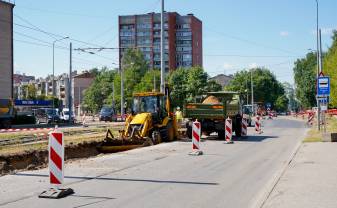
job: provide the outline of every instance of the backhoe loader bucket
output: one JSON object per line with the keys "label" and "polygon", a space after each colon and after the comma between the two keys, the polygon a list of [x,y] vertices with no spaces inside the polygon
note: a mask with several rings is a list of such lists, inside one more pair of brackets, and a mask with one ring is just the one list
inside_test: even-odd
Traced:
{"label": "backhoe loader bucket", "polygon": [[97,146],[97,150],[102,153],[112,153],[130,150],[133,149],[144,146],[148,146],[149,144],[148,139],[146,138],[141,138],[137,137],[135,132],[133,132],[133,133],[130,137],[126,138],[123,137],[123,131],[120,131],[120,135],[119,138],[115,138],[109,128],[106,133],[106,136],[103,142],[98,145]]}

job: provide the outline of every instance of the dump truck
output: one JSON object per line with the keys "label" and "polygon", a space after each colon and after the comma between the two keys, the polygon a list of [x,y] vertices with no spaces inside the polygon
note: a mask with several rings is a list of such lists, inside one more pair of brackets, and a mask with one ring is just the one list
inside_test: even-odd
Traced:
{"label": "dump truck", "polygon": [[177,122],[175,117],[170,108],[170,102],[169,89],[167,88],[164,93],[158,92],[142,92],[133,94],[133,104],[131,112],[126,119],[124,129],[119,132],[119,136],[115,138],[109,129],[108,130],[104,141],[98,145],[98,151],[108,153],[131,149],[140,146],[145,146],[162,142],[174,141],[178,136]]}
{"label": "dump truck", "polygon": [[187,135],[190,139],[192,136],[192,123],[197,120],[201,123],[201,130],[203,134],[208,135],[215,132],[218,133],[219,139],[225,139],[225,122],[227,118],[232,119],[232,130],[236,136],[241,136],[242,109],[242,105],[240,99],[240,94],[236,92],[220,91],[222,92],[208,92],[205,99],[200,103],[185,103],[183,111],[184,118],[189,119],[186,123]]}
{"label": "dump truck", "polygon": [[0,129],[3,128],[7,129],[12,127],[11,126],[15,115],[14,112],[14,106],[12,100],[8,99],[0,99]]}

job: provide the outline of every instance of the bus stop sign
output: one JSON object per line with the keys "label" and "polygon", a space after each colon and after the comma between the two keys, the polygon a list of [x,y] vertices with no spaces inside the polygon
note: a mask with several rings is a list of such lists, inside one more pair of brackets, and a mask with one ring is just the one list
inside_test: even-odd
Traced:
{"label": "bus stop sign", "polygon": [[330,94],[330,78],[325,76],[321,76],[323,77],[319,77],[318,80],[317,95],[320,96],[329,96]]}

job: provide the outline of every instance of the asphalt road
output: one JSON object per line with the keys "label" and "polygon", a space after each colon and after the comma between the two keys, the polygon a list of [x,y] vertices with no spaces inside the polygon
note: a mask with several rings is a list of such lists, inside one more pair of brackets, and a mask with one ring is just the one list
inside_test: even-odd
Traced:
{"label": "asphalt road", "polygon": [[0,206],[9,207],[117,207],[194,207],[227,207],[232,208],[259,207],[268,195],[274,183],[288,163],[293,153],[298,146],[306,131],[303,123],[299,121],[278,118],[273,120],[265,120],[263,126],[264,133],[256,136],[251,127],[249,131],[249,137],[231,144],[226,144],[222,141],[212,140],[204,140],[201,145],[204,155],[200,156],[192,156],[188,155],[191,149],[191,143],[186,141],[173,142],[116,154],[100,156],[84,160],[74,161],[67,163],[65,173],[65,187],[74,188],[75,194],[64,199],[54,200],[37,198],[38,194],[49,187],[47,170],[29,171],[0,177]]}

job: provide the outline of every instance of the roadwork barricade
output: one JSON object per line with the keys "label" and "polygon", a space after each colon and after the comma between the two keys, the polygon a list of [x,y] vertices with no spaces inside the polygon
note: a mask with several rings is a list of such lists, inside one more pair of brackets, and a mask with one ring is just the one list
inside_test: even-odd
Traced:
{"label": "roadwork barricade", "polygon": [[229,118],[227,118],[225,124],[225,134],[226,142],[224,143],[229,144],[233,144],[232,137],[232,120]]}
{"label": "roadwork barricade", "polygon": [[63,132],[58,131],[57,127],[56,126],[55,130],[49,133],[49,149],[48,147],[49,153],[49,177],[51,186],[55,186],[46,191],[43,191],[39,196],[39,198],[62,198],[69,195],[74,193],[73,189],[67,188],[60,188],[63,182],[64,178],[64,137]]}
{"label": "roadwork barricade", "polygon": [[257,116],[255,122],[255,131],[259,134],[263,133],[262,132],[261,117],[259,116]]}
{"label": "roadwork barricade", "polygon": [[189,155],[196,155],[194,156],[202,155],[203,153],[200,149],[201,130],[201,123],[197,121],[194,121],[192,125],[192,152],[189,153]]}
{"label": "roadwork barricade", "polygon": [[242,118],[242,126],[241,135],[243,136],[247,136],[247,131],[248,123],[246,118]]}

